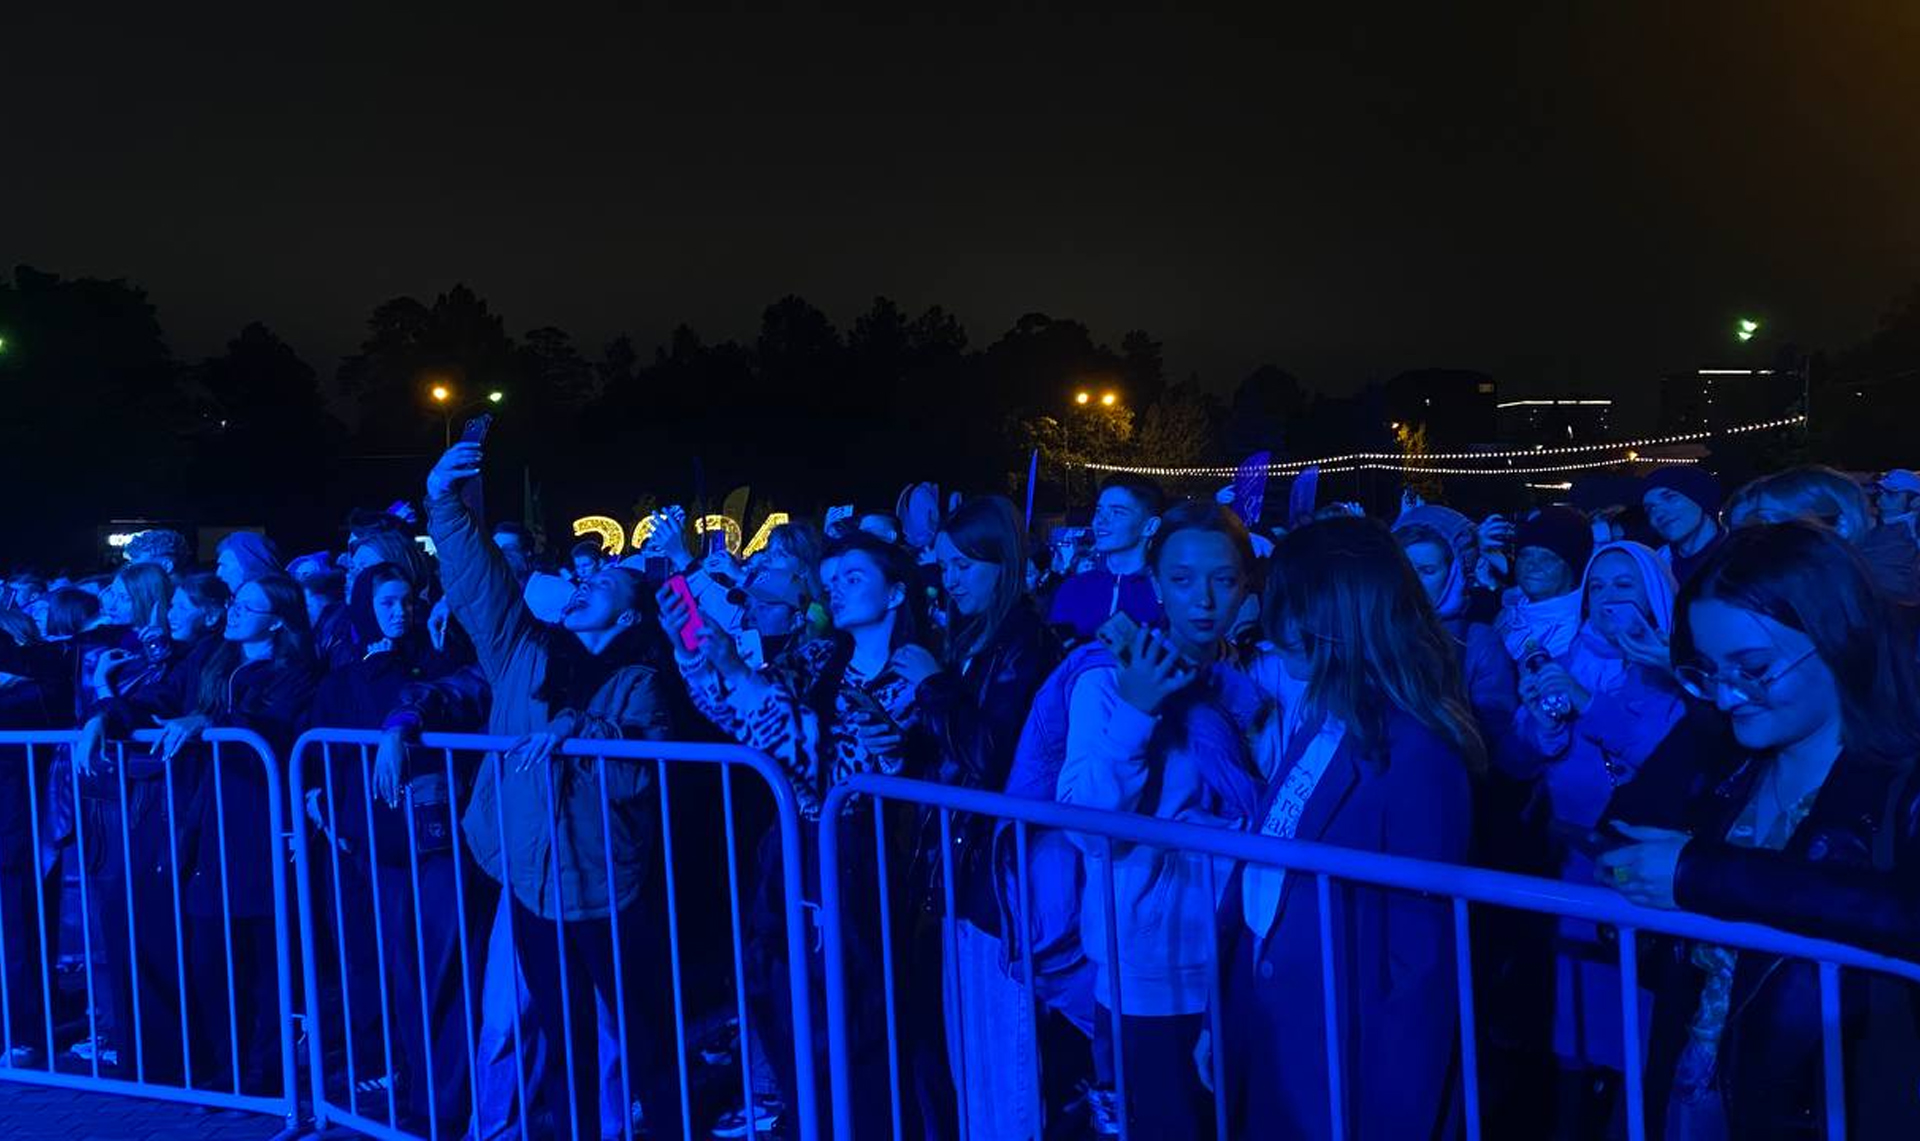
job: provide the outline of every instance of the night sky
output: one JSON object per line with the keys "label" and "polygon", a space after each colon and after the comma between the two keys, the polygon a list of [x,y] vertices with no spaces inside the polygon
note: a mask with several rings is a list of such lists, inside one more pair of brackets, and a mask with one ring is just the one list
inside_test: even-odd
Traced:
{"label": "night sky", "polygon": [[1022,14],[644,15],[603,4],[388,4],[349,15],[330,5],[237,7],[222,21],[192,6],[16,4],[8,14],[0,263],[137,280],[149,289],[178,356],[211,353],[245,321],[263,319],[329,374],[379,300],[469,283],[507,317],[511,332],[557,323],[590,353],[622,331],[648,350],[683,319],[710,339],[753,335],[763,305],[794,291],[846,326],[874,295],[956,310],[981,346],[1028,310],[1084,320],[1109,342],[1140,326],[1166,341],[1169,370],[1222,388],[1269,359],[1333,390],[1418,365],[1488,368],[1521,395],[1565,384],[1643,394],[1662,370],[1735,360],[1726,329],[1742,311],[1811,346],[1857,341],[1920,268],[1920,5],[1833,3],[1396,5],[1375,15]]}

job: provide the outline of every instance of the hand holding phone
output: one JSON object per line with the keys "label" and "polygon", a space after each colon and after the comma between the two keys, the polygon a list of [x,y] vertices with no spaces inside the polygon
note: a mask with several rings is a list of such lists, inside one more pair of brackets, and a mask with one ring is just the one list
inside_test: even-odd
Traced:
{"label": "hand holding phone", "polygon": [[1139,630],[1138,624],[1125,612],[1114,613],[1096,632],[1095,636],[1109,649],[1121,666],[1131,663],[1133,650]]}
{"label": "hand holding phone", "polygon": [[684,575],[674,574],[667,578],[665,586],[686,608],[688,616],[676,633],[681,645],[690,653],[700,649],[700,636],[705,624]]}

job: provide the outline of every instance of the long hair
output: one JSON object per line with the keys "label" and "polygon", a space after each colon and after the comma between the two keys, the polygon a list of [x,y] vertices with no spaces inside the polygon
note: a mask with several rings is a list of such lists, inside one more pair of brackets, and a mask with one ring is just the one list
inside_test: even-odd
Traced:
{"label": "long hair", "polygon": [[1843,742],[1850,753],[1881,763],[1901,763],[1920,755],[1920,683],[1916,680],[1912,646],[1901,632],[1909,628],[1893,619],[1888,602],[1874,585],[1871,572],[1853,546],[1828,529],[1802,521],[1739,528],[1696,570],[1680,593],[1671,643],[1674,662],[1685,663],[1697,656],[1688,611],[1694,601],[1714,600],[1759,614],[1805,635],[1835,680],[1840,698]]}
{"label": "long hair", "polygon": [[1825,524],[1851,542],[1859,543],[1870,527],[1872,518],[1867,498],[1857,483],[1839,471],[1820,465],[1803,465],[1757,479],[1737,490],[1727,506],[1726,516],[1730,526],[1739,527],[1768,521],[1759,516],[1769,505],[1792,516]]}
{"label": "long hair", "polygon": [[916,564],[911,554],[901,547],[860,531],[854,531],[834,542],[827,552],[827,558],[836,559],[852,553],[864,553],[876,563],[886,584],[903,588],[904,600],[894,611],[891,647],[896,649],[908,644],[924,644],[923,637],[926,627],[925,600],[915,588]]}
{"label": "long hair", "polygon": [[379,554],[379,564],[389,564],[398,568],[406,578],[413,592],[419,594],[427,590],[434,580],[433,568],[422,548],[399,530],[376,530],[367,534],[356,544],[356,548],[371,547]]}
{"label": "long hair", "polygon": [[1284,642],[1291,631],[1302,640],[1312,665],[1305,698],[1319,712],[1339,719],[1375,762],[1388,763],[1388,720],[1395,710],[1417,720],[1457,749],[1472,772],[1484,767],[1485,747],[1464,693],[1459,660],[1409,562],[1385,525],[1371,519],[1337,518],[1315,522],[1288,535],[1276,549],[1264,598],[1263,623],[1270,640]]}
{"label": "long hair", "polygon": [[136,628],[144,626],[152,620],[156,607],[163,616],[171,599],[172,582],[166,568],[156,563],[142,563],[125,566],[119,573],[117,579],[130,601],[130,625]]}
{"label": "long hair", "polygon": [[[192,606],[204,616],[217,616],[224,620],[226,608],[231,598],[231,593],[225,582],[212,572],[194,572],[181,577],[174,586],[176,590],[185,594]],[[218,626],[196,626],[195,642],[206,635],[218,635]]]}
{"label": "long hair", "polygon": [[[1148,542],[1146,555],[1148,568],[1157,569],[1160,558],[1172,536],[1184,531],[1212,532],[1225,536],[1233,547],[1250,587],[1255,563],[1255,556],[1248,532],[1238,516],[1219,504],[1187,498],[1174,504],[1160,515],[1160,525]],[[1129,485],[1129,494],[1136,494]],[[1116,483],[1112,486],[1128,486]]]}
{"label": "long hair", "polygon": [[[303,589],[291,578],[282,574],[270,574],[251,581],[267,597],[269,614],[281,621],[281,627],[273,635],[272,663],[276,669],[303,669],[313,666],[312,637]],[[209,658],[199,680],[196,705],[199,712],[210,712],[220,708],[225,699],[228,684],[234,672],[244,661],[244,653],[237,643],[225,641]]]}
{"label": "long hair", "polygon": [[[365,569],[357,578],[348,603],[350,619],[365,645],[382,639],[382,635],[373,604],[374,593],[381,586],[396,582],[406,585],[409,602],[417,607],[421,604],[405,568],[389,563],[379,563]],[[407,650],[415,650],[426,635],[417,610],[405,638]]]}
{"label": "long hair", "polygon": [[957,663],[983,651],[997,634],[1003,621],[1025,594],[1025,536],[1020,516],[1010,501],[1002,496],[985,496],[968,499],[938,529],[967,558],[998,567],[993,593],[986,608],[980,614],[965,619],[949,606],[947,656],[950,663]]}
{"label": "long hair", "polygon": [[86,629],[99,615],[101,607],[98,596],[77,587],[68,587],[52,591],[48,598],[48,609],[45,632],[48,639],[62,639],[74,637]]}

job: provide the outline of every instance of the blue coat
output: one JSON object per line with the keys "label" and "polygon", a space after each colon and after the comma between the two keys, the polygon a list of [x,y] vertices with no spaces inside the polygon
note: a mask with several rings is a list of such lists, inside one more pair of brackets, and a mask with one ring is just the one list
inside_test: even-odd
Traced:
{"label": "blue coat", "polygon": [[[1424,1139],[1446,1134],[1456,1120],[1458,1039],[1451,908],[1447,901],[1335,882],[1333,886],[1336,981],[1347,1136],[1356,1139]],[[1223,945],[1232,948],[1223,1006],[1232,1137],[1318,1141],[1330,1135],[1318,893],[1312,875],[1288,874],[1272,931],[1258,941],[1241,916],[1240,876],[1236,874],[1222,905]],[[1452,863],[1466,861],[1472,821],[1468,771],[1458,751],[1412,718],[1398,713],[1388,722],[1388,764],[1365,757],[1352,733],[1344,739],[1303,811],[1296,839]],[[1264,819],[1289,766],[1269,779],[1256,819]]]}

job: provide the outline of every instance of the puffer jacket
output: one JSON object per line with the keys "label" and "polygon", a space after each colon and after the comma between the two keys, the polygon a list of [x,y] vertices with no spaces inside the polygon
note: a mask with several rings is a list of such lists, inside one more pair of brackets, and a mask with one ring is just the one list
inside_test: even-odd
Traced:
{"label": "puffer jacket", "polygon": [[[447,603],[472,642],[493,696],[487,732],[508,737],[560,730],[575,738],[664,740],[671,735],[669,704],[644,631],[635,625],[596,656],[587,654],[571,633],[539,623],[526,607],[513,572],[456,493],[429,498],[429,531],[437,547]],[[638,899],[657,824],[654,784],[644,761],[562,757],[556,753],[545,765],[522,772],[497,753],[483,758],[461,826],[468,846],[478,864],[523,906],[544,918],[570,921],[604,917]],[[603,816],[602,788],[610,805]]]}

